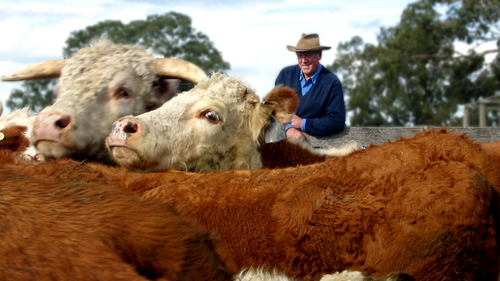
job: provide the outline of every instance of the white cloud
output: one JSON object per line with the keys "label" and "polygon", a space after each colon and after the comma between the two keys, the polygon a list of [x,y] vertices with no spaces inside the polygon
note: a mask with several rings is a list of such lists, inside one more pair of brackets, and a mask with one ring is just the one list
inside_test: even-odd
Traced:
{"label": "white cloud", "polygon": [[[207,35],[231,66],[231,75],[242,77],[249,82],[261,97],[273,88],[275,78],[281,68],[296,63],[295,55],[286,49],[286,45],[295,45],[302,33],[318,33],[322,44],[333,48],[324,52],[322,61],[324,65],[332,63],[335,57],[335,50],[338,43],[359,35],[367,42],[375,42],[377,34],[381,26],[393,26],[398,22],[402,11],[412,0],[386,0],[376,1],[360,0],[342,1],[338,0],[228,1],[219,1],[215,4],[211,1],[179,1],[167,4],[163,1],[99,1],[95,0],[77,1],[20,1],[0,0],[0,27],[3,39],[0,45],[0,74],[3,75],[40,61],[62,58],[62,50],[70,33],[105,20],[120,20],[125,23],[135,20],[144,20],[148,15],[165,13],[175,11],[189,16],[195,29]],[[20,82],[0,82],[0,98],[4,105],[13,88],[20,88]]]}

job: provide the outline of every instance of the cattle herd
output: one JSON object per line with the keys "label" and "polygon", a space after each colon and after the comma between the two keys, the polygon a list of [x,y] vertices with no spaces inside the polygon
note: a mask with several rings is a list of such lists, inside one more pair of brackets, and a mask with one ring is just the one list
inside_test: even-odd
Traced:
{"label": "cattle herd", "polygon": [[[83,48],[68,59],[41,63],[2,77],[6,81],[59,77],[58,92],[53,104],[37,114],[26,108],[0,116],[0,280],[308,280],[337,281],[348,280],[499,280],[500,198],[500,143],[478,143],[465,134],[442,129],[430,129],[411,136],[361,149],[353,142],[342,147],[316,150],[304,143],[286,139],[268,141],[269,128],[274,122],[288,123],[298,104],[298,98],[293,90],[278,85],[262,101],[242,79],[215,72],[208,76],[196,66],[183,60],[159,59],[138,46],[116,45],[104,40],[91,47]],[[177,94],[178,78],[197,84],[192,90]]]}

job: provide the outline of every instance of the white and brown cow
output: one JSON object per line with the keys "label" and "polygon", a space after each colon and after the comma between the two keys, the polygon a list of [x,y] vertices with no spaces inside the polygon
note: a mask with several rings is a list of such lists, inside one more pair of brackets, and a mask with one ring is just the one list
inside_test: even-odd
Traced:
{"label": "white and brown cow", "polygon": [[58,92],[54,104],[41,111],[36,118],[31,139],[37,150],[45,159],[70,157],[77,159],[90,159],[105,162],[110,160],[105,147],[105,139],[109,134],[112,123],[121,117],[132,114],[137,115],[157,108],[177,94],[178,78],[196,83],[207,76],[199,67],[185,61],[163,58],[156,58],[142,47],[133,45],[114,45],[105,39],[91,47],[81,49],[69,59],[50,61],[30,66],[23,70],[1,77],[5,81],[16,81],[59,77]]}
{"label": "white and brown cow", "polygon": [[[15,110],[10,113],[0,117],[0,149],[9,149],[14,151],[23,150],[17,153],[19,159],[27,158],[25,159],[37,158],[37,152],[35,146],[29,141],[29,137],[32,133],[34,122],[36,118],[36,113],[26,107],[21,109]],[[22,137],[18,133],[22,133]]]}
{"label": "white and brown cow", "polygon": [[[248,85],[238,78],[232,78],[220,73],[214,73],[210,79],[201,81],[195,88],[174,98],[160,108],[136,117],[125,117],[115,122],[107,141],[110,154],[118,164],[131,170],[156,171],[170,169],[205,172],[231,170],[274,168],[325,161],[325,154],[335,156],[347,154],[357,149],[357,143],[350,143],[339,149],[334,148],[319,152],[288,140],[280,142],[264,143],[264,133],[274,117],[278,122],[287,123],[298,105],[298,97],[293,89],[278,86],[261,101]],[[283,137],[285,128],[281,123]]]}

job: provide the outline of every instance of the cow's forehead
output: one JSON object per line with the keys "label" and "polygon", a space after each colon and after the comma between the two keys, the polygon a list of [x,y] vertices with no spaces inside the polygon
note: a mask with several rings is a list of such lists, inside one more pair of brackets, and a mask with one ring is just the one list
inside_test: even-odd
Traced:
{"label": "cow's forehead", "polygon": [[199,108],[196,105],[201,103],[207,107],[213,102],[215,108],[220,108],[222,104],[226,108],[224,111],[228,112],[232,115],[237,115],[246,110],[249,105],[245,100],[245,93],[254,93],[247,84],[236,78],[232,78],[220,73],[214,73],[210,79],[202,81],[192,89],[190,91],[184,92],[173,98],[158,109],[148,112],[142,114],[136,117],[157,125],[175,124],[192,112],[193,109]]}
{"label": "cow's forehead", "polygon": [[170,123],[168,124],[174,123],[183,118],[195,104],[201,100],[201,98],[199,95],[195,95],[184,93],[173,98],[158,109],[141,114],[136,118],[147,120],[151,123],[160,125]]}
{"label": "cow's forehead", "polygon": [[220,73],[214,73],[210,79],[201,81],[194,89],[190,90],[194,92],[199,92],[210,95],[214,96],[218,96],[222,98],[235,98],[242,99],[244,92],[253,93],[253,91],[246,82],[238,78],[234,77],[228,77],[227,75]]}
{"label": "cow's forehead", "polygon": [[123,46],[99,46],[92,48],[83,49],[75,54],[72,58],[68,59],[62,71],[59,82],[58,97],[59,98],[69,95],[71,99],[83,99],[82,101],[90,99],[102,92],[107,86],[107,84],[117,72],[127,69],[131,70],[142,80],[146,83],[153,83],[154,76],[149,70],[149,65],[154,59],[152,54],[137,46]]}
{"label": "cow's forehead", "polygon": [[[232,79],[226,76],[218,77],[218,74],[217,77],[213,77],[207,82],[202,82],[191,90],[180,94],[172,100],[174,102],[170,104],[171,107],[185,105],[191,106],[195,103],[204,100],[202,101],[216,100],[232,108],[244,103],[245,101],[245,93],[248,91],[253,92],[248,89],[247,85],[236,79]],[[168,107],[170,102],[165,104]]]}

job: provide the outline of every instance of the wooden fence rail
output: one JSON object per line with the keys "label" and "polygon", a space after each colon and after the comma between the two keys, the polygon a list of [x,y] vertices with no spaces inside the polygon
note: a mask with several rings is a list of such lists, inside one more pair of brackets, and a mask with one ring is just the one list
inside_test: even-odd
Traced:
{"label": "wooden fence rail", "polygon": [[[313,147],[327,147],[331,146],[336,147],[340,147],[350,140],[354,140],[362,146],[368,146],[372,143],[377,144],[382,144],[389,140],[393,141],[402,136],[410,136],[420,131],[430,128],[426,126],[424,127],[346,127],[344,131],[338,134],[327,136],[313,136],[305,134],[307,138]],[[472,138],[479,142],[500,141],[500,127],[448,127],[448,131],[455,131],[467,133]]]}

